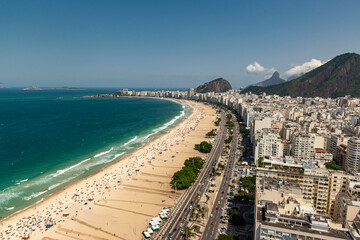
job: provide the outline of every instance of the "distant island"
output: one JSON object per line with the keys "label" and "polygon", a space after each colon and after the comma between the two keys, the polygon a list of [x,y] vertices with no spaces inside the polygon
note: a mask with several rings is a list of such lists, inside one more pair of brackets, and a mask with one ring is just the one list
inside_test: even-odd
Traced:
{"label": "distant island", "polygon": [[81,88],[67,87],[63,87],[47,88],[41,88],[34,86],[30,86],[25,88],[24,88],[21,90],[27,91],[32,90],[30,91],[39,90],[85,90],[87,89]]}
{"label": "distant island", "polygon": [[10,88],[10,87],[2,83],[0,83],[0,89],[3,88]]}

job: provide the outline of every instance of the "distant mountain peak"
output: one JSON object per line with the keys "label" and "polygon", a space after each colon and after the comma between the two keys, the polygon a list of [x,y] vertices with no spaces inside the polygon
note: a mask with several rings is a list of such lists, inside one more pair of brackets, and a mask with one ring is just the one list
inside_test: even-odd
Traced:
{"label": "distant mountain peak", "polygon": [[285,82],[281,84],[266,87],[254,86],[247,87],[243,92],[250,92],[258,94],[262,92],[269,94],[275,94],[283,96],[290,96],[294,97],[298,96],[307,97],[316,97],[316,96],[325,98],[332,97],[338,97],[348,95],[356,97],[360,97],[360,55],[355,53],[347,53],[336,56],[326,63],[316,68],[293,80]]}
{"label": "distant mountain peak", "polygon": [[257,83],[253,85],[250,86],[257,86],[264,87],[278,84],[286,82],[285,81],[285,80],[280,78],[280,74],[276,71],[275,71],[272,76],[272,77],[263,81]]}
{"label": "distant mountain peak", "polygon": [[232,87],[228,81],[222,78],[218,78],[216,79],[211,81],[197,87],[196,91],[199,93],[214,92],[218,93],[221,92],[225,92],[232,89]]}
{"label": "distant mountain peak", "polygon": [[274,78],[279,79],[280,78],[280,74],[276,71],[275,71],[272,76],[271,78]]}

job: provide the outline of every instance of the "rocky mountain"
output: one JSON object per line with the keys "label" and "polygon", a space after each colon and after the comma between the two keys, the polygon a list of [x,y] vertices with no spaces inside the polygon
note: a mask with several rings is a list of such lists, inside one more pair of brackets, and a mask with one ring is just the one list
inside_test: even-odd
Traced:
{"label": "rocky mountain", "polygon": [[228,81],[222,78],[218,78],[216,79],[211,81],[199,86],[199,87],[196,88],[196,92],[200,93],[213,92],[219,93],[220,92],[225,92],[232,89],[232,87]]}
{"label": "rocky mountain", "polygon": [[334,58],[323,65],[293,80],[284,83],[266,87],[252,86],[246,88],[242,93],[249,92],[259,94],[263,92],[270,94],[277,94],[283,96],[290,96],[294,97],[298,96],[307,97],[315,97],[317,96],[325,98],[330,97],[336,97],[348,95],[356,97],[360,97],[360,55],[353,53],[345,53]]}
{"label": "rocky mountain", "polygon": [[280,74],[276,71],[275,71],[272,76],[271,78],[265,80],[252,85],[250,86],[256,86],[265,87],[278,84],[286,82],[286,80],[280,78]]}

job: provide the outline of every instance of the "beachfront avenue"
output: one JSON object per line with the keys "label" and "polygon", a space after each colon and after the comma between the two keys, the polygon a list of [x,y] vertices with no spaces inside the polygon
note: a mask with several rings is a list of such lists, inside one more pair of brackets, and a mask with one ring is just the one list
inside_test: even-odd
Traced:
{"label": "beachfront avenue", "polygon": [[237,142],[238,134],[238,124],[239,123],[235,122],[234,127],[234,134],[233,138],[236,140],[231,142],[230,152],[229,153],[225,170],[219,187],[215,198],[211,207],[209,217],[202,235],[201,240],[211,239],[215,239],[218,234],[218,230],[221,217],[226,211],[225,209],[227,201],[227,195],[229,191],[230,180],[235,166],[236,159],[235,155],[237,148],[238,140]]}
{"label": "beachfront avenue", "polygon": [[226,137],[225,116],[224,112],[221,112],[221,117],[224,121],[221,121],[219,132],[213,145],[212,151],[208,155],[205,164],[195,183],[185,192],[180,196],[172,210],[171,214],[159,232],[152,237],[155,239],[178,239],[187,238],[187,228],[189,225],[190,216],[192,209],[196,207],[203,200],[205,195],[207,191],[210,187],[210,177],[213,169],[216,165],[224,149],[224,144]]}

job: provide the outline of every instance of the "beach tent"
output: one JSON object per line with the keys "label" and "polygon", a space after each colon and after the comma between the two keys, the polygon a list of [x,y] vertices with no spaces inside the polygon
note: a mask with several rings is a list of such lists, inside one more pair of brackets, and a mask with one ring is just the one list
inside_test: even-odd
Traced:
{"label": "beach tent", "polygon": [[152,229],[152,230],[156,231],[154,230],[159,230],[160,229],[159,225],[156,225],[151,227]]}
{"label": "beach tent", "polygon": [[143,231],[143,235],[146,237],[144,238],[150,238],[151,237],[150,232],[149,234],[146,230],[144,233]]}
{"label": "beach tent", "polygon": [[150,225],[153,226],[158,225],[158,222],[156,221],[150,221]]}
{"label": "beach tent", "polygon": [[149,234],[153,234],[153,230],[150,228],[148,228],[147,231]]}
{"label": "beach tent", "polygon": [[162,221],[160,217],[156,217],[156,220],[160,223]]}

